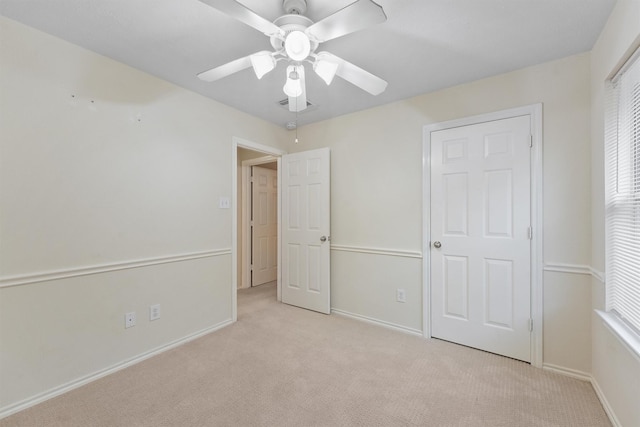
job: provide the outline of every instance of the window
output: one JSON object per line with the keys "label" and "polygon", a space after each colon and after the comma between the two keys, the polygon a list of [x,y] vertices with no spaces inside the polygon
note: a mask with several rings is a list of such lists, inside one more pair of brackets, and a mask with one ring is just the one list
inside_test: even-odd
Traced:
{"label": "window", "polygon": [[611,81],[608,93],[605,145],[605,171],[606,267],[607,310],[618,316],[628,325],[640,334],[640,49],[632,57],[617,76]]}

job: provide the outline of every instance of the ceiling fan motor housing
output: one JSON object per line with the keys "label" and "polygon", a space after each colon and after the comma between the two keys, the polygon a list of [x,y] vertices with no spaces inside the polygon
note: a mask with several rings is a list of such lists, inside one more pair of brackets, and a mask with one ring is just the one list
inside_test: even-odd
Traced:
{"label": "ceiling fan motor housing", "polygon": [[283,8],[287,14],[291,14],[302,15],[306,12],[307,8],[306,0],[283,0]]}
{"label": "ceiling fan motor housing", "polygon": [[[271,44],[276,51],[284,50],[284,42],[287,35],[293,31],[299,31],[304,32],[307,28],[313,24],[313,21],[304,16],[295,14],[288,14],[275,19],[274,24],[281,28],[285,33],[284,39],[274,36],[270,38]],[[310,40],[310,52],[313,53],[318,46],[317,42]]]}

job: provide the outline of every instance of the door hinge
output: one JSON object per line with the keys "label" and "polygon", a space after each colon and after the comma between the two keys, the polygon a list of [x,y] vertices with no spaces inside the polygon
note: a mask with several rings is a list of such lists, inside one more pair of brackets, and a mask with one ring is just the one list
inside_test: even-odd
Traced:
{"label": "door hinge", "polygon": [[534,147],[533,146],[533,137],[531,134],[529,137],[530,148]]}
{"label": "door hinge", "polygon": [[533,332],[533,319],[530,318],[528,321],[528,325],[530,333],[531,332]]}
{"label": "door hinge", "polygon": [[530,241],[531,239],[532,241],[533,235],[532,227],[528,227],[527,230],[527,237]]}

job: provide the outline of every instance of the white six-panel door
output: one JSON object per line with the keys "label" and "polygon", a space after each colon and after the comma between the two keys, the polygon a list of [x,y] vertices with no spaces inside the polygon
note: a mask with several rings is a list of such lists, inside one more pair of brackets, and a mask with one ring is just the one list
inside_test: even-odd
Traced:
{"label": "white six-panel door", "polygon": [[252,215],[251,219],[252,229],[252,277],[251,286],[256,286],[277,280],[277,193],[277,171],[256,166],[252,166]]}
{"label": "white six-panel door", "polygon": [[328,148],[291,154],[282,156],[282,302],[327,314],[330,312],[330,152]]}
{"label": "white six-panel door", "polygon": [[531,309],[531,263],[530,136],[530,116],[512,118],[431,132],[431,245],[430,252],[431,278],[431,336],[526,361],[531,361],[530,327]]}

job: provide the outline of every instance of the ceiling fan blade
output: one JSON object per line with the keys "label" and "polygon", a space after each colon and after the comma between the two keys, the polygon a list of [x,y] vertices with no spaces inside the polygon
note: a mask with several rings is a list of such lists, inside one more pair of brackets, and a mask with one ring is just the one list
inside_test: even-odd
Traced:
{"label": "ceiling fan blade", "polygon": [[254,28],[268,36],[282,36],[283,32],[280,28],[271,22],[263,18],[242,4],[234,0],[199,0],[202,2],[228,15],[245,24]]}
{"label": "ceiling fan blade", "polygon": [[385,22],[387,18],[382,7],[371,0],[358,0],[353,3],[312,25],[306,29],[306,33],[309,37],[317,42],[325,42],[379,23]]}
{"label": "ceiling fan blade", "polygon": [[301,94],[297,97],[289,97],[289,112],[299,112],[307,108],[306,87],[304,66],[298,66],[297,71],[299,76],[302,89]]}
{"label": "ceiling fan blade", "polygon": [[322,56],[328,60],[338,64],[336,75],[373,95],[378,95],[384,91],[388,84],[386,81],[351,63],[328,52],[319,52],[317,56]]}
{"label": "ceiling fan blade", "polygon": [[201,73],[196,76],[206,82],[212,82],[227,76],[243,70],[253,66],[249,55],[245,57],[240,58],[225,64]]}

